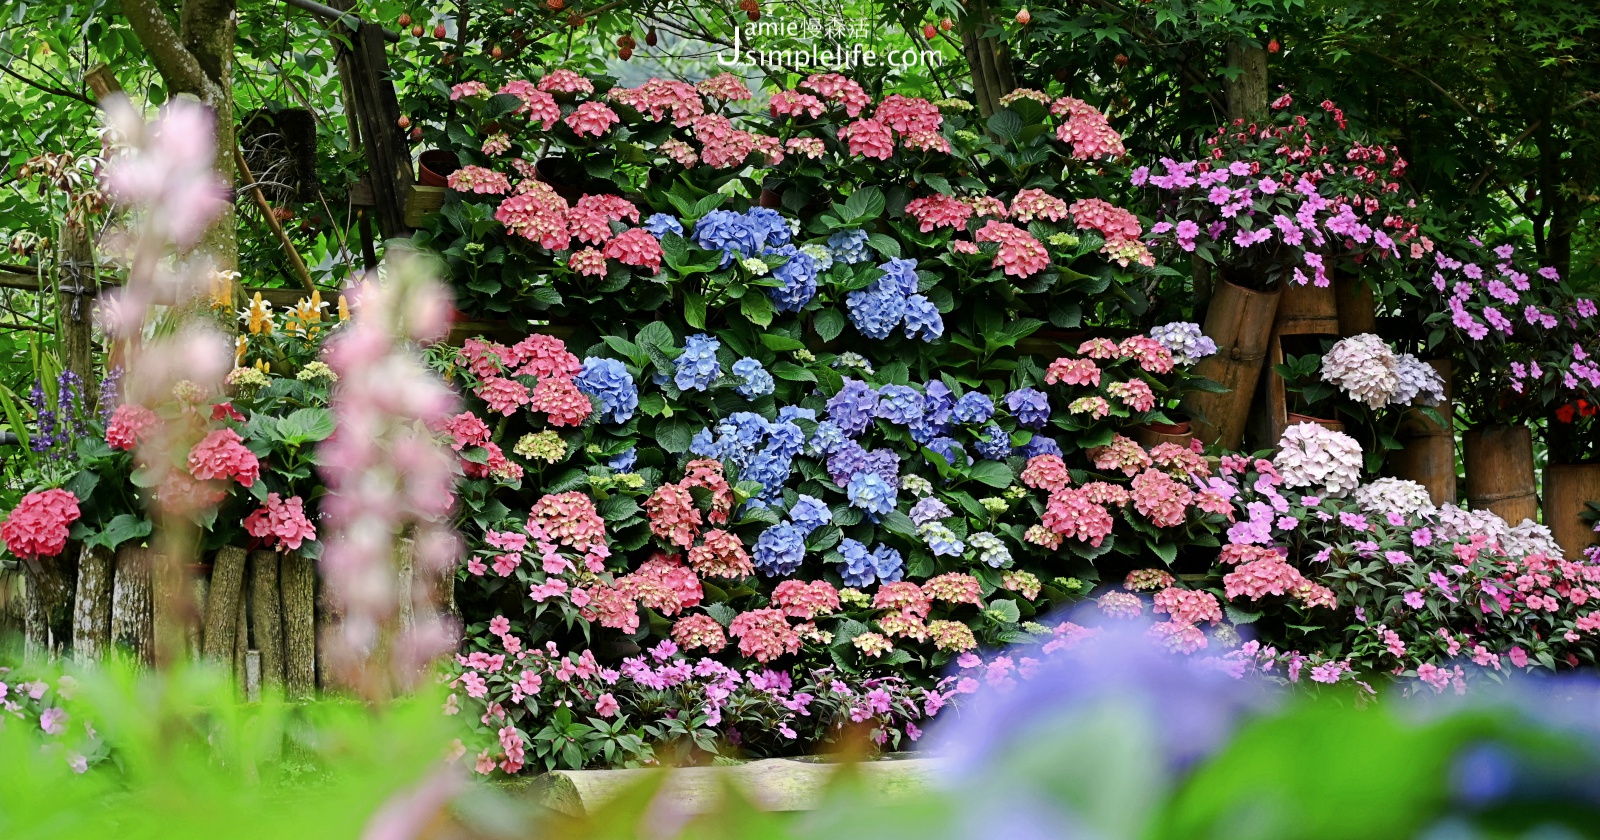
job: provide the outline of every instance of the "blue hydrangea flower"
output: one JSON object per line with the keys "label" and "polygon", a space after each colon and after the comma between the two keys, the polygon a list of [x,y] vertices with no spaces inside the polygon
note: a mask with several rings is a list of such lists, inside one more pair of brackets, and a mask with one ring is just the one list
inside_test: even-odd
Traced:
{"label": "blue hydrangea flower", "polygon": [[768,440],[767,449],[772,451],[787,459],[791,459],[800,453],[804,446],[804,432],[798,425],[787,420],[782,420],[778,422],[768,424]]}
{"label": "blue hydrangea flower", "polygon": [[867,246],[869,236],[867,232],[861,229],[838,231],[829,237],[827,244],[835,259],[846,264],[853,265],[867,261],[869,257]]}
{"label": "blue hydrangea flower", "polygon": [[1050,409],[1047,394],[1032,388],[1021,388],[1006,394],[1005,403],[1017,420],[1019,424],[1031,428],[1041,428],[1049,421]]}
{"label": "blue hydrangea flower", "polygon": [[689,450],[693,454],[703,457],[721,460],[725,459],[727,454],[724,441],[713,433],[710,428],[703,428],[692,437]]}
{"label": "blue hydrangea flower", "polygon": [[855,441],[846,439],[829,454],[826,466],[831,480],[836,484],[844,486],[856,475],[869,469],[866,449]]}
{"label": "blue hydrangea flower", "polygon": [[669,232],[680,236],[684,235],[684,229],[680,221],[675,217],[666,213],[656,213],[645,219],[642,227],[648,231],[658,239],[662,238]]}
{"label": "blue hydrangea flower", "polygon": [[610,459],[607,463],[607,467],[618,472],[628,472],[632,470],[637,462],[637,447],[631,447]]}
{"label": "blue hydrangea flower", "polygon": [[675,361],[674,384],[681,390],[707,390],[712,382],[720,375],[721,371],[716,354],[721,345],[717,339],[705,334],[695,334],[687,338],[684,350]]}
{"label": "blue hydrangea flower", "polygon": [[812,257],[816,261],[818,273],[829,271],[834,262],[833,253],[824,245],[814,243],[801,246],[800,251]]}
{"label": "blue hydrangea flower", "polygon": [[866,382],[850,378],[845,378],[841,391],[827,402],[828,419],[838,426],[846,435],[853,437],[861,434],[872,423],[876,410],[878,396],[875,391]]}
{"label": "blue hydrangea flower", "polygon": [[772,276],[785,284],[780,288],[768,288],[768,294],[778,312],[799,312],[815,295],[817,288],[817,276],[821,269],[815,259],[808,253],[798,250],[792,245],[787,245],[768,252],[788,256],[787,262],[773,270]]}
{"label": "blue hydrangea flower", "polygon": [[818,423],[807,443],[807,453],[815,457],[830,454],[849,441],[843,430],[834,422],[827,420]]}
{"label": "blue hydrangea flower", "polygon": [[829,507],[820,500],[808,495],[801,494],[789,511],[789,518],[802,533],[808,536],[816,530],[832,521],[832,513]]}
{"label": "blue hydrangea flower", "polygon": [[582,372],[574,379],[579,390],[598,399],[601,406],[600,422],[619,424],[628,422],[638,405],[638,390],[632,377],[622,363],[611,358],[590,357],[584,360]]}
{"label": "blue hydrangea flower", "polygon": [[904,318],[906,303],[905,297],[875,283],[866,289],[850,292],[846,297],[847,312],[852,323],[860,333],[868,337],[879,340],[888,338]]}
{"label": "blue hydrangea flower", "polygon": [[932,496],[921,498],[911,509],[908,515],[913,522],[920,526],[927,523],[947,518],[953,515],[951,508],[944,502]]}
{"label": "blue hydrangea flower", "polygon": [[846,538],[840,542],[838,550],[844,562],[844,567],[841,571],[841,579],[846,586],[863,587],[871,585],[876,579],[877,575],[874,560],[866,545],[854,539]]}
{"label": "blue hydrangea flower", "polygon": [[919,525],[917,529],[918,535],[928,547],[933,556],[959,556],[965,551],[965,545],[949,527],[937,521],[929,521]]}
{"label": "blue hydrangea flower", "polygon": [[1190,365],[1217,352],[1217,346],[1214,340],[1204,335],[1199,324],[1188,322],[1173,322],[1151,329],[1149,336],[1171,352],[1175,363],[1181,365]]}
{"label": "blue hydrangea flower", "polygon": [[754,454],[741,468],[738,476],[741,481],[753,481],[761,485],[763,489],[759,496],[760,500],[767,501],[775,500],[791,475],[791,460],[767,449]]}
{"label": "blue hydrangea flower", "polygon": [[805,553],[804,534],[794,524],[781,523],[765,529],[757,539],[752,552],[752,559],[755,566],[761,573],[769,577],[785,577],[792,574],[799,568]]}
{"label": "blue hydrangea flower", "polygon": [[978,559],[993,568],[1009,567],[1013,559],[1008,548],[1004,544],[995,534],[985,531],[972,534],[969,538],[969,543],[972,548],[979,553]]}
{"label": "blue hydrangea flower", "polygon": [[979,455],[985,459],[996,460],[1003,460],[1010,454],[1011,448],[1009,437],[998,425],[990,424],[979,430],[974,445]]}
{"label": "blue hydrangea flower", "polygon": [[885,545],[880,544],[874,548],[872,553],[874,569],[879,580],[886,583],[900,581],[903,576],[903,559],[898,551]]}
{"label": "blue hydrangea flower", "polygon": [[748,215],[726,210],[713,210],[694,224],[693,237],[695,244],[702,249],[722,252],[721,266],[727,266],[735,256],[750,257],[759,254],[767,244],[768,234],[767,226]]}
{"label": "blue hydrangea flower", "polygon": [[735,390],[749,401],[762,396],[772,394],[775,389],[775,381],[771,374],[767,372],[758,360],[750,357],[744,357],[734,363],[731,369],[732,375],[739,381]]}
{"label": "blue hydrangea flower", "polygon": [[910,427],[919,423],[923,417],[923,396],[908,386],[891,384],[882,386],[878,391],[877,417],[899,425]]}
{"label": "blue hydrangea flower", "polygon": [[925,422],[933,424],[942,431],[951,419],[955,403],[951,389],[943,381],[935,379],[926,383],[924,390],[924,412]]}
{"label": "blue hydrangea flower", "polygon": [[877,522],[881,516],[894,509],[898,490],[876,473],[863,471],[851,478],[846,488],[846,494],[851,505],[862,509],[870,521]]}
{"label": "blue hydrangea flower", "polygon": [[913,259],[891,259],[879,266],[883,273],[876,284],[903,297],[908,297],[918,292],[919,280],[916,271],[917,261]]}
{"label": "blue hydrangea flower", "polygon": [[965,466],[970,462],[963,446],[953,438],[947,437],[939,437],[928,441],[925,445],[928,449],[943,457],[951,466]]}
{"label": "blue hydrangea flower", "polygon": [[780,420],[793,422],[802,419],[814,422],[818,419],[815,409],[792,405],[787,405],[779,409],[779,416]]}
{"label": "blue hydrangea flower", "polygon": [[876,474],[892,487],[898,488],[900,483],[899,471],[900,461],[899,455],[891,449],[880,449],[867,451],[864,468]]}
{"label": "blue hydrangea flower", "polygon": [[757,241],[761,246],[776,248],[790,243],[792,234],[790,225],[776,209],[761,207],[756,207],[748,210],[745,216],[757,236]]}
{"label": "blue hydrangea flower", "polygon": [[1044,454],[1051,454],[1062,458],[1064,454],[1059,444],[1052,438],[1036,433],[1029,442],[1017,448],[1018,454],[1025,458],[1031,458]]}
{"label": "blue hydrangea flower", "polygon": [[769,429],[769,423],[761,416],[752,412],[735,412],[719,422],[717,427],[724,452],[724,458],[742,464],[755,452],[760,448]]}
{"label": "blue hydrangea flower", "polygon": [[978,392],[969,392],[957,400],[953,411],[953,415],[956,421],[965,424],[977,424],[989,422],[996,410],[992,398],[985,394]]}
{"label": "blue hydrangea flower", "polygon": [[944,331],[944,324],[941,315],[934,304],[925,296],[918,294],[907,296],[904,314],[904,333],[907,339],[913,339],[919,336],[926,342],[932,342],[941,337]]}

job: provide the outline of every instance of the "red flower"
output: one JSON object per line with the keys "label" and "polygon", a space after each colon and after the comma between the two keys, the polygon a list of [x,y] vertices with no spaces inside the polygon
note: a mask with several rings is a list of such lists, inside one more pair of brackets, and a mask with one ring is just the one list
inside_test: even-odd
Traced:
{"label": "red flower", "polygon": [[81,516],[77,498],[69,490],[51,489],[25,495],[5,522],[0,524],[0,539],[11,553],[24,558],[51,557],[59,555],[65,546],[71,524]]}
{"label": "red flower", "polygon": [[1557,420],[1562,423],[1569,424],[1573,422],[1575,413],[1575,407],[1571,404],[1567,404],[1558,408],[1555,413]]}
{"label": "red flower", "polygon": [[243,422],[247,419],[227,401],[213,406],[211,417],[212,421],[229,420],[233,420],[239,422]]}
{"label": "red flower", "polygon": [[1600,408],[1590,403],[1587,400],[1581,399],[1577,403],[1579,415],[1583,417],[1590,417],[1600,413]]}

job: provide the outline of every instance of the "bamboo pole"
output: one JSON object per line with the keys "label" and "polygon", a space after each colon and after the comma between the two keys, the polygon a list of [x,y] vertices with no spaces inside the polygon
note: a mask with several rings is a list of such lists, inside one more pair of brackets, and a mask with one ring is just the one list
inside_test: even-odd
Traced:
{"label": "bamboo pole", "polygon": [[315,694],[317,679],[317,644],[315,578],[313,561],[296,553],[291,553],[282,558],[280,569],[280,582],[284,647],[283,651],[286,695],[293,700],[311,699]]}
{"label": "bamboo pole", "polygon": [[147,665],[154,663],[153,592],[149,549],[125,544],[117,553],[112,594],[110,636],[112,644]]}

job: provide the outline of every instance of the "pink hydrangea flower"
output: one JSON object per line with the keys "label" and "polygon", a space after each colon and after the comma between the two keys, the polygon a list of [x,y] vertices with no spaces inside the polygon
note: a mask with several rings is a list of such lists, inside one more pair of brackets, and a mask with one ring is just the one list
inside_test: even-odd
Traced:
{"label": "pink hydrangea flower", "polygon": [[683,617],[674,623],[671,633],[673,640],[685,650],[703,648],[712,653],[716,653],[726,646],[727,640],[722,626],[709,615],[700,614]]}
{"label": "pink hydrangea flower", "polygon": [[1050,265],[1049,251],[1028,232],[1008,223],[991,220],[974,234],[978,242],[999,242],[1000,248],[992,264],[996,268],[1003,268],[1006,275],[1022,278],[1029,277]]}
{"label": "pink hydrangea flower", "polygon": [[769,662],[786,654],[798,652],[801,646],[802,639],[787,622],[782,612],[776,609],[768,608],[740,613],[729,626],[729,633],[739,640],[740,655],[753,658],[762,663]]}
{"label": "pink hydrangea flower", "polygon": [[550,377],[541,380],[533,390],[528,404],[531,409],[545,413],[551,426],[579,426],[592,412],[594,406],[570,378],[562,377]]}
{"label": "pink hydrangea flower", "polygon": [[572,252],[569,258],[569,267],[579,275],[588,276],[603,277],[607,274],[606,258],[602,251],[590,247],[586,247]]}
{"label": "pink hydrangea flower", "polygon": [[592,94],[594,90],[593,84],[587,79],[573,71],[565,69],[558,69],[552,71],[542,78],[537,85],[538,90],[551,93],[572,94]]}
{"label": "pink hydrangea flower", "polygon": [[191,475],[197,480],[232,479],[249,488],[260,475],[260,464],[254,453],[244,446],[239,435],[231,429],[219,429],[210,433],[192,448],[188,457],[188,466]]}
{"label": "pink hydrangea flower", "polygon": [[1052,532],[1098,547],[1114,529],[1114,520],[1104,507],[1090,501],[1082,491],[1066,488],[1051,494],[1046,509],[1041,518],[1041,523]]}
{"label": "pink hydrangea flower", "polygon": [[11,553],[22,558],[56,557],[64,550],[71,524],[81,517],[78,499],[69,491],[61,489],[50,489],[25,495],[0,526],[0,539]]}
{"label": "pink hydrangea flower", "polygon": [[648,268],[652,274],[659,272],[664,254],[658,240],[646,230],[639,228],[632,228],[619,235],[606,244],[603,252],[605,257],[616,259],[623,264],[635,267]]}
{"label": "pink hydrangea flower", "polygon": [[153,411],[136,404],[126,403],[117,407],[107,426],[106,441],[113,449],[131,451],[159,425],[159,420]]}
{"label": "pink hydrangea flower", "polygon": [[284,500],[276,493],[269,493],[262,507],[255,510],[244,519],[243,525],[247,533],[263,541],[266,546],[275,546],[281,551],[298,550],[304,541],[318,538],[315,528],[303,511],[303,500],[297,495]]}
{"label": "pink hydrangea flower", "polygon": [[947,227],[957,230],[963,229],[973,212],[972,207],[951,196],[937,194],[912,200],[906,206],[906,212],[919,222],[921,232],[927,233],[941,227]]}
{"label": "pink hydrangea flower", "polygon": [[511,185],[506,176],[502,173],[482,167],[469,165],[461,168],[447,177],[447,184],[451,189],[461,192],[501,195],[511,191]]}
{"label": "pink hydrangea flower", "polygon": [[590,101],[580,104],[564,121],[579,138],[588,135],[598,137],[604,135],[611,126],[619,123],[620,119],[612,109],[602,103]]}
{"label": "pink hydrangea flower", "polygon": [[881,122],[873,119],[861,119],[839,128],[838,135],[841,139],[848,140],[848,147],[851,154],[871,159],[886,160],[892,158],[894,147],[893,136],[889,128]]}
{"label": "pink hydrangea flower", "polygon": [[1045,380],[1047,384],[1085,385],[1093,387],[1098,386],[1101,380],[1101,370],[1091,359],[1083,358],[1060,357],[1047,367]]}

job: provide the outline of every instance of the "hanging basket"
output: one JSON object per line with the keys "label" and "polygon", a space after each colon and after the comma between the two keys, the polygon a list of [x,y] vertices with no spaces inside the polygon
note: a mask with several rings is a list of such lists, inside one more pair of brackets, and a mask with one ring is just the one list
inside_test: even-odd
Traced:
{"label": "hanging basket", "polygon": [[1471,508],[1490,510],[1514,526],[1526,519],[1537,519],[1538,509],[1531,433],[1527,427],[1497,426],[1467,431],[1463,436],[1463,453],[1465,462],[1468,504]]}
{"label": "hanging basket", "polygon": [[1185,399],[1185,408],[1193,419],[1195,434],[1204,442],[1217,444],[1228,450],[1237,450],[1241,444],[1256,388],[1265,360],[1280,296],[1280,290],[1254,291],[1224,280],[1219,283],[1208,309],[1203,330],[1217,345],[1219,351],[1196,365],[1196,373],[1219,383],[1228,389],[1222,393],[1194,392]]}
{"label": "hanging basket", "polygon": [[1600,463],[1580,464],[1550,464],[1545,467],[1543,478],[1545,524],[1549,526],[1556,541],[1568,560],[1577,561],[1583,557],[1584,550],[1600,539],[1592,524],[1584,521],[1583,516],[1590,502],[1600,504]]}

